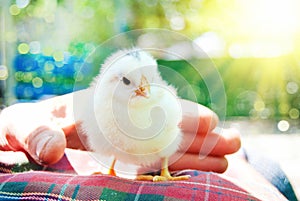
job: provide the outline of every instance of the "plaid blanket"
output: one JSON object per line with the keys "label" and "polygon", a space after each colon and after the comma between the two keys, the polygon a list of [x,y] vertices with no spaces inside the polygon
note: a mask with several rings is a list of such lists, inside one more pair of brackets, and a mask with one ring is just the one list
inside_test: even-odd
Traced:
{"label": "plaid blanket", "polygon": [[[249,201],[260,200],[262,196],[266,200],[285,200],[282,195],[277,192],[267,188],[257,188],[256,195],[247,191],[228,178],[216,173],[187,170],[174,173],[177,174],[190,174],[192,178],[187,181],[178,181],[158,182],[138,181],[106,175],[90,175],[86,176],[78,175],[73,168],[67,157],[64,157],[58,164],[46,168],[29,163],[25,164],[14,164],[8,165],[0,162],[0,200],[45,200],[49,201],[56,200],[66,201],[103,200],[107,201],[114,200],[118,201],[129,200],[165,201],[202,200],[245,200]],[[264,195],[259,197],[258,199],[257,195]]]}

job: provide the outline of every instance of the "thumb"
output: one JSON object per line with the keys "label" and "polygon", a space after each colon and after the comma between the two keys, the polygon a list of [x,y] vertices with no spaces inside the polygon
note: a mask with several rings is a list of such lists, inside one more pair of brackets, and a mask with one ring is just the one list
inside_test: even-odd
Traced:
{"label": "thumb", "polygon": [[27,152],[36,162],[40,164],[47,165],[53,164],[59,161],[62,157],[64,153],[64,151],[66,147],[66,141],[64,133],[60,128],[55,129],[51,126],[52,127],[44,126],[40,126],[31,133],[29,135],[25,141],[25,145],[24,147]]}

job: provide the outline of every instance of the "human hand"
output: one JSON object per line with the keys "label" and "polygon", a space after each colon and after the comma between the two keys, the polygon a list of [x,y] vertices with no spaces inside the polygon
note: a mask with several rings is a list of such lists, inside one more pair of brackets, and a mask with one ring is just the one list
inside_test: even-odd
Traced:
{"label": "human hand", "polygon": [[58,125],[53,122],[51,113],[39,103],[22,103],[20,104],[16,104],[6,108],[0,113],[0,149],[1,157],[0,162],[8,164],[13,163],[18,163],[27,162],[25,158],[40,164],[46,165],[56,163],[63,155],[66,144],[65,136],[63,130]]}
{"label": "human hand", "polygon": [[189,146],[183,155],[181,152],[181,157],[170,166],[170,170],[195,169],[206,171],[211,171],[221,173],[227,170],[228,162],[225,156],[236,152],[240,149],[241,143],[239,132],[234,129],[218,129],[222,132],[220,134],[216,128],[219,120],[216,114],[211,110],[206,107],[187,100],[181,100],[183,116],[181,127],[184,133],[184,147]]}
{"label": "human hand", "polygon": [[[5,109],[0,115],[0,150],[5,151],[24,151],[39,164],[52,164],[57,162],[62,156],[66,147],[77,149],[85,149],[84,143],[78,136],[76,125],[80,122],[75,122],[73,115],[73,96],[72,93],[46,100],[38,103],[20,104],[14,105]],[[187,169],[197,169],[207,171],[224,172],[227,167],[227,161],[224,155],[236,152],[240,146],[240,139],[236,131],[230,130],[225,130],[221,135],[214,130],[218,122],[217,116],[209,109],[205,107],[186,100],[182,100],[183,120],[181,127],[184,132],[185,144],[191,144],[185,153],[174,163],[170,167],[171,170]],[[85,90],[73,93],[84,93],[79,96],[85,98]],[[208,155],[202,159],[199,156],[199,154]],[[198,111],[193,109],[198,106]],[[199,153],[200,147],[203,153]],[[192,134],[196,132],[196,136]]]}

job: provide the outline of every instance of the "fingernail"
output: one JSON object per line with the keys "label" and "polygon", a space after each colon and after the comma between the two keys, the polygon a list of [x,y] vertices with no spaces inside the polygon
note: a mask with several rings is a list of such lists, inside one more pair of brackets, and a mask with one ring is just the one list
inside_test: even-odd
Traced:
{"label": "fingernail", "polygon": [[48,131],[44,131],[44,138],[40,140],[37,144],[36,149],[36,154],[37,154],[40,161],[44,164],[53,164],[59,161],[63,156],[65,147],[66,147],[66,142],[65,137],[63,132],[58,130],[46,130]]}
{"label": "fingernail", "polygon": [[36,146],[36,156],[39,158],[41,158],[41,153],[44,149],[45,151],[45,148],[52,138],[52,136],[46,136],[38,142]]}
{"label": "fingernail", "polygon": [[204,154],[199,154],[199,160],[204,160],[207,156],[207,154],[202,155]]}

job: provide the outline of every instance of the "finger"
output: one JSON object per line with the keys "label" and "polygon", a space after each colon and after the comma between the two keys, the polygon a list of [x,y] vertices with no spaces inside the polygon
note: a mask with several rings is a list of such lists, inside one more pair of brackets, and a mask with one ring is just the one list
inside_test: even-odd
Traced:
{"label": "finger", "polygon": [[223,129],[221,133],[211,132],[208,134],[204,136],[200,136],[200,135],[195,136],[192,134],[185,134],[184,137],[183,145],[181,150],[185,152],[185,150],[190,153],[206,155],[223,156],[225,155],[234,153],[240,149],[241,145],[241,141],[239,132],[235,129]]}
{"label": "finger", "polygon": [[[233,128],[229,128],[231,129],[223,129],[220,135],[216,144],[211,151],[210,155],[225,155],[234,153],[238,151],[241,147],[241,141],[240,134],[238,130]],[[201,148],[205,153],[205,149],[208,148],[207,150],[211,149],[210,148],[208,143],[207,145],[209,146],[202,146]],[[216,135],[219,135],[217,132]]]}
{"label": "finger", "polygon": [[33,131],[33,132],[29,134],[28,138],[25,140],[25,144],[24,148],[28,153],[37,163],[46,165],[53,164],[59,161],[62,157],[64,153],[64,151],[66,147],[66,141],[65,136],[62,130],[46,126],[41,126]]}
{"label": "finger", "polygon": [[67,145],[68,148],[84,150],[89,150],[87,139],[87,136],[83,134],[78,133],[76,127],[80,125],[77,125],[74,124],[66,127],[63,127],[62,129],[64,132],[66,137]]}
{"label": "finger", "polygon": [[206,107],[190,101],[186,100],[180,100],[181,102],[183,117],[183,119],[180,126],[184,132],[203,134],[205,135],[207,133],[215,128],[218,123],[218,118],[216,114],[213,111]]}
{"label": "finger", "polygon": [[200,158],[198,154],[192,154],[188,153],[183,155],[177,160],[170,165],[169,167],[171,171],[188,169],[192,169],[204,171],[211,171],[219,173],[223,173],[227,169],[228,165],[228,160],[224,157],[215,157],[209,156],[202,158]]}

